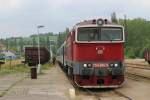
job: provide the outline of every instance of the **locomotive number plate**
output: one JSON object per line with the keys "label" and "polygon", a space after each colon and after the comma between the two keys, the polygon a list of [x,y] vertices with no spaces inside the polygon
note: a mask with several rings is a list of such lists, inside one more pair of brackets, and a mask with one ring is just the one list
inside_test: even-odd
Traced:
{"label": "locomotive number plate", "polygon": [[109,67],[109,65],[105,63],[99,63],[101,64],[97,63],[99,64],[93,64],[93,68],[94,67],[98,68]]}

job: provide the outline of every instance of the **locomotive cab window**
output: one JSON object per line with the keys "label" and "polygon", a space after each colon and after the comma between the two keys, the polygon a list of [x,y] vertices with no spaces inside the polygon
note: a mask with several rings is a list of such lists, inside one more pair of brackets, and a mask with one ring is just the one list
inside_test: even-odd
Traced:
{"label": "locomotive cab window", "polygon": [[122,29],[120,28],[101,28],[101,34],[100,38],[102,38],[99,40],[104,41],[121,41],[123,38],[122,34],[123,36]]}
{"label": "locomotive cab window", "polygon": [[99,33],[99,32],[98,28],[90,28],[86,27],[88,28],[80,28],[78,29],[78,33],[77,37],[78,41],[98,41]]}
{"label": "locomotive cab window", "polygon": [[123,32],[122,28],[114,27],[100,27],[102,28],[98,27],[81,27],[83,28],[78,28],[77,36],[77,40],[80,41],[122,41],[123,39]]}

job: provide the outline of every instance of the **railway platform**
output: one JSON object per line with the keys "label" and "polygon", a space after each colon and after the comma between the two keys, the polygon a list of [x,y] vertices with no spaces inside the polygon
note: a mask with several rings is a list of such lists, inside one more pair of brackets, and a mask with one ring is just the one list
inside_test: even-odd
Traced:
{"label": "railway platform", "polygon": [[66,77],[62,71],[58,66],[55,67],[49,68],[51,69],[44,72],[44,74],[39,75],[37,80],[35,79],[30,79],[30,77],[26,78],[22,81],[17,84],[8,91],[5,96],[1,97],[0,100],[70,100],[69,91],[69,89],[73,88],[69,81],[68,81]]}
{"label": "railway platform", "polygon": [[18,74],[14,74],[4,75],[0,76],[0,96],[1,98],[4,94],[5,95],[6,92],[9,91],[10,88],[18,82],[22,80],[23,78],[27,76],[26,74],[16,73]]}

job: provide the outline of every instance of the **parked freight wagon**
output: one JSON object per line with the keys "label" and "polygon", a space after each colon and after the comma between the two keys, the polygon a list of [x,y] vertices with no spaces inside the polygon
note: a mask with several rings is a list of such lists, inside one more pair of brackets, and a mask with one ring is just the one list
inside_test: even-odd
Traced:
{"label": "parked freight wagon", "polygon": [[[38,47],[25,47],[25,63],[28,63],[29,66],[34,66],[39,64],[38,53]],[[50,59],[50,53],[47,48],[43,47],[40,47],[40,64],[43,64],[49,61]]]}
{"label": "parked freight wagon", "polygon": [[145,49],[144,53],[144,57],[145,61],[147,61],[150,65],[150,49]]}

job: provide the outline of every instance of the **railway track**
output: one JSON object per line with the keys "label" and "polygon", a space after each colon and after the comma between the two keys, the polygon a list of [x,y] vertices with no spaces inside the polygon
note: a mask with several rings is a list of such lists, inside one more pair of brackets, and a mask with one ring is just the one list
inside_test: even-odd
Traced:
{"label": "railway track", "polygon": [[[117,95],[120,97],[122,97],[128,100],[133,100],[133,99],[126,95],[114,89],[112,91]],[[101,98],[103,97],[101,97],[99,92],[95,92],[91,91],[88,89],[85,90],[90,94],[93,95],[98,99],[96,100],[103,100]]]}
{"label": "railway track", "polygon": [[[89,94],[90,95],[94,96],[96,99],[97,100],[103,100],[100,92],[98,91],[88,89],[84,88],[80,88],[76,86],[73,82],[73,80],[72,82],[69,78],[70,83],[72,84],[75,89],[75,91],[81,91],[79,92],[83,91]],[[112,89],[113,92],[120,97],[122,97],[128,100],[133,100],[133,99],[126,95],[114,89]],[[102,92],[102,91],[101,90],[101,92]]]}
{"label": "railway track", "polygon": [[149,81],[150,81],[150,77],[148,77],[140,75],[133,73],[126,72],[127,77],[126,75],[126,77],[133,80],[138,81],[144,80]]}
{"label": "railway track", "polygon": [[[138,81],[144,80],[149,81],[150,81],[149,72],[150,74],[150,67],[148,65],[140,64],[127,63],[124,65],[128,68],[133,68],[131,69],[127,69],[126,75],[128,75],[126,77],[133,80]],[[134,69],[136,70],[131,70]]]}
{"label": "railway track", "polygon": [[150,68],[139,67],[128,65],[126,65],[126,67],[135,68],[139,69],[150,70]]}
{"label": "railway track", "polygon": [[122,97],[126,98],[128,100],[133,100],[133,99],[126,95],[116,90],[113,90],[114,92]]}
{"label": "railway track", "polygon": [[83,89],[91,95],[94,95],[96,98],[96,100],[102,100],[100,94],[101,93],[96,93],[92,91],[91,91],[88,89]]}
{"label": "railway track", "polygon": [[82,91],[83,93],[83,91],[89,94],[90,95],[91,95],[95,96],[96,100],[101,100],[101,99],[100,95],[93,92],[88,89],[77,87],[77,86],[68,76],[68,78],[70,82],[74,88],[77,93],[77,91],[80,92]]}
{"label": "railway track", "polygon": [[140,69],[150,70],[150,66],[149,65],[139,64],[127,63],[125,63],[125,66],[128,67]]}
{"label": "railway track", "polygon": [[130,65],[141,66],[150,67],[150,65],[146,64],[134,63],[125,62],[125,65]]}

